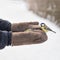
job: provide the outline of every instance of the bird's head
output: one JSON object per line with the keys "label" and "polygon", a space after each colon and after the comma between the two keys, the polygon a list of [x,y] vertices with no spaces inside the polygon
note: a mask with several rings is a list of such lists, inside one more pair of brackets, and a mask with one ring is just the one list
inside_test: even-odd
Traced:
{"label": "bird's head", "polygon": [[45,32],[48,32],[47,27],[45,23],[41,23],[40,25],[42,30]]}
{"label": "bird's head", "polygon": [[41,27],[45,27],[45,23],[41,23],[41,25],[40,23]]}

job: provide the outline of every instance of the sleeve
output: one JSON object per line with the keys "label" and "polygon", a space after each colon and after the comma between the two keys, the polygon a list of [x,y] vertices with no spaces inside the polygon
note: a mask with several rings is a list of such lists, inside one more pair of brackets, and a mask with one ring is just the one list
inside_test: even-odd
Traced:
{"label": "sleeve", "polygon": [[11,31],[7,32],[9,31],[1,31],[0,29],[0,49],[2,49],[6,46],[7,46],[11,45],[11,41],[12,33]]}
{"label": "sleeve", "polygon": [[7,31],[11,31],[11,23],[10,22],[6,20],[0,19],[0,30]]}

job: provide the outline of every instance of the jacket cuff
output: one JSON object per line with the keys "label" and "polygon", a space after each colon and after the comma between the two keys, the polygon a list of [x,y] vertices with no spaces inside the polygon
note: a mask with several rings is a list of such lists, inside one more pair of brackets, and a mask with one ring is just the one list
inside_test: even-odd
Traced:
{"label": "jacket cuff", "polygon": [[12,33],[7,31],[0,31],[0,49],[2,49],[6,46],[11,45],[11,39]]}
{"label": "jacket cuff", "polygon": [[5,31],[11,31],[11,23],[8,21],[1,19],[0,20],[0,30]]}
{"label": "jacket cuff", "polygon": [[7,39],[8,43],[7,41],[7,46],[11,45],[12,35],[12,31],[9,31],[8,34],[8,41]]}

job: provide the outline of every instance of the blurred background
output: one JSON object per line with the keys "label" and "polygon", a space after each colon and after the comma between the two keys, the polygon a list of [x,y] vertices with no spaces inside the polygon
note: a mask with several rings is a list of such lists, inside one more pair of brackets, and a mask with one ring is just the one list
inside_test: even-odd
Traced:
{"label": "blurred background", "polygon": [[54,23],[55,22],[59,27],[60,25],[60,1],[58,0],[26,0],[27,4],[28,2],[29,10],[31,10],[35,13],[40,16],[48,19]]}
{"label": "blurred background", "polygon": [[3,60],[60,60],[60,30],[59,26],[60,22],[59,18],[60,20],[59,13],[60,9],[59,11],[60,6],[59,8],[59,3],[60,1],[56,0],[48,0],[50,1],[46,0],[0,0],[0,18],[6,20],[10,21],[12,23],[27,22],[31,22],[38,21],[39,23],[43,22],[53,30],[57,33],[55,35],[53,32],[49,32],[47,33],[48,39],[47,41],[41,44],[24,45],[22,46],[13,46],[13,47],[11,46],[7,47],[2,50],[0,50],[0,59]]}

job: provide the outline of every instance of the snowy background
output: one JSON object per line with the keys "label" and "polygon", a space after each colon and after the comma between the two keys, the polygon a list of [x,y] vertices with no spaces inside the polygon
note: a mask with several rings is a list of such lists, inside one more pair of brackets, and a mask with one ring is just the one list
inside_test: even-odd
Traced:
{"label": "snowy background", "polygon": [[13,0],[0,0],[0,18],[3,19],[8,20],[12,23],[26,22],[29,21],[27,22],[31,21],[29,22],[33,21],[37,21],[41,23],[42,22],[46,23],[46,25],[48,25],[52,30],[56,31],[56,34],[52,33],[54,32],[49,32],[47,33],[48,37],[48,40],[45,42],[41,44],[29,45],[21,46],[17,46],[11,47],[11,46],[4,48],[6,49],[0,50],[0,60],[60,60],[60,29],[58,27],[48,20],[37,16],[38,15],[33,14],[33,12],[32,11],[28,11],[26,3],[22,0],[18,1],[20,0],[16,1],[18,0],[13,1],[15,0],[11,1]]}

